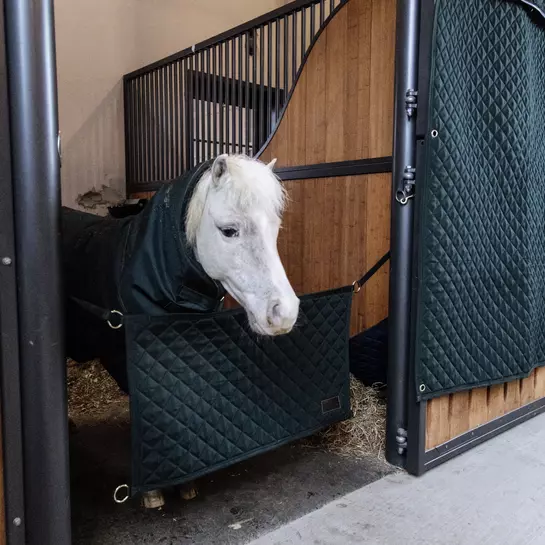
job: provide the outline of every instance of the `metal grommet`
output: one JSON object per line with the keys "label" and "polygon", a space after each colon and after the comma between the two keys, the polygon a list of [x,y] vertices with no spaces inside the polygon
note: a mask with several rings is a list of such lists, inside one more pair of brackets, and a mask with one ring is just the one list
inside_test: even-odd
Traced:
{"label": "metal grommet", "polygon": [[[129,485],[125,484],[118,486],[115,490],[113,496],[114,501],[119,504],[122,504],[126,502],[130,497],[130,489]],[[126,495],[122,497],[118,497],[119,494],[122,490],[126,490]]]}
{"label": "metal grommet", "polygon": [[437,129],[433,129],[432,131],[431,129],[431,137],[433,138],[437,138],[439,134],[438,130]]}
{"label": "metal grommet", "polygon": [[6,266],[10,266],[12,263],[12,259],[9,257],[3,257],[1,261],[2,265]]}
{"label": "metal grommet", "polygon": [[423,384],[421,384],[419,388],[420,392],[424,392],[426,390],[426,386]]}
{"label": "metal grommet", "polygon": [[120,311],[114,310],[113,310],[109,313],[112,315],[116,315],[120,316],[120,323],[117,325],[113,325],[110,320],[106,321],[109,326],[111,328],[115,330],[119,329],[123,326],[123,322],[122,321],[123,315]]}
{"label": "metal grommet", "polygon": [[20,527],[22,523],[22,519],[19,517],[17,517],[13,519],[13,522],[14,526],[19,527]]}
{"label": "metal grommet", "polygon": [[356,294],[360,292],[361,291],[361,287],[358,281],[354,281],[352,284],[353,289],[353,293]]}

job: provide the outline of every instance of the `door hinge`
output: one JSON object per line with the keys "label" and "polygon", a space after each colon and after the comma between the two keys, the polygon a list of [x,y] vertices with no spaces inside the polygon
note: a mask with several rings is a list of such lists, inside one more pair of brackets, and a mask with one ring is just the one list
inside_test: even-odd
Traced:
{"label": "door hinge", "polygon": [[409,119],[411,119],[415,114],[417,110],[418,106],[418,91],[413,89],[408,89],[406,93],[405,103],[406,107],[406,112]]}
{"label": "door hinge", "polygon": [[399,428],[397,431],[396,438],[396,442],[398,446],[398,455],[402,455],[406,452],[407,448],[407,441],[408,437],[407,430],[403,429],[404,428]]}
{"label": "door hinge", "polygon": [[396,199],[400,204],[405,205],[410,199],[414,197],[415,191],[415,177],[416,169],[410,165],[405,167],[403,175],[402,184],[401,188],[396,192]]}

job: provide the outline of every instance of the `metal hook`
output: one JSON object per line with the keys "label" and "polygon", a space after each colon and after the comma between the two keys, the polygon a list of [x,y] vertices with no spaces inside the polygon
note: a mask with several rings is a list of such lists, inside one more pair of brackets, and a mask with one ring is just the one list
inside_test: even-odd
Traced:
{"label": "metal hook", "polygon": [[[129,485],[125,484],[118,486],[115,490],[113,496],[114,501],[119,504],[122,504],[126,502],[130,497],[130,489]],[[118,495],[122,490],[126,490],[126,495],[123,497],[119,498]]]}
{"label": "metal hook", "polygon": [[110,320],[107,320],[107,323],[110,328],[115,330],[120,329],[123,325],[123,320],[122,322],[123,315],[120,311],[116,310],[113,310],[109,313],[112,315],[116,315],[120,316],[120,323],[117,325],[113,325]]}

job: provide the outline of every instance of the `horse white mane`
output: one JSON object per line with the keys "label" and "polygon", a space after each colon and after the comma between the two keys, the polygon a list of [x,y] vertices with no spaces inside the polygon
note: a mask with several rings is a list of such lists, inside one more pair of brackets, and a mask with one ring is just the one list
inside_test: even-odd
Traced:
{"label": "horse white mane", "polygon": [[[286,193],[280,181],[269,166],[264,163],[242,155],[231,155],[226,158],[227,170],[222,179],[222,187],[226,187],[226,195],[230,204],[242,213],[251,208],[261,208],[267,215],[281,217],[285,207],[286,199]],[[205,203],[212,186],[212,170],[208,170],[198,182],[189,204],[185,220],[186,237],[189,244],[194,245],[204,209]]]}

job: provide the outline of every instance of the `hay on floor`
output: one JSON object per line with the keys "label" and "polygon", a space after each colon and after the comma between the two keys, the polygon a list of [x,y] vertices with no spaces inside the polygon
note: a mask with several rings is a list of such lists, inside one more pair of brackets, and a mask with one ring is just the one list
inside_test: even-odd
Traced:
{"label": "hay on floor", "polygon": [[67,365],[67,381],[69,417],[75,420],[85,419],[92,416],[100,420],[103,415],[107,414],[111,408],[128,404],[128,397],[120,390],[115,381],[98,361],[81,364],[68,360]]}
{"label": "hay on floor", "polygon": [[364,386],[361,382],[352,377],[350,387],[353,416],[352,418],[329,427],[312,438],[306,441],[307,446],[313,448],[322,448],[340,455],[360,458],[371,456],[384,459],[385,455],[386,401],[380,396],[378,388]]}
{"label": "hay on floor", "polygon": [[[303,442],[306,447],[322,449],[345,456],[361,458],[371,456],[383,459],[385,448],[385,436],[386,402],[381,397],[377,388],[367,387],[352,377],[350,387],[353,418],[332,426]],[[112,412],[120,411],[128,414],[128,398],[118,387],[115,381],[97,361],[84,364],[78,364],[68,361],[68,397],[70,417],[77,421],[94,419],[98,422],[105,418],[111,418]]]}

